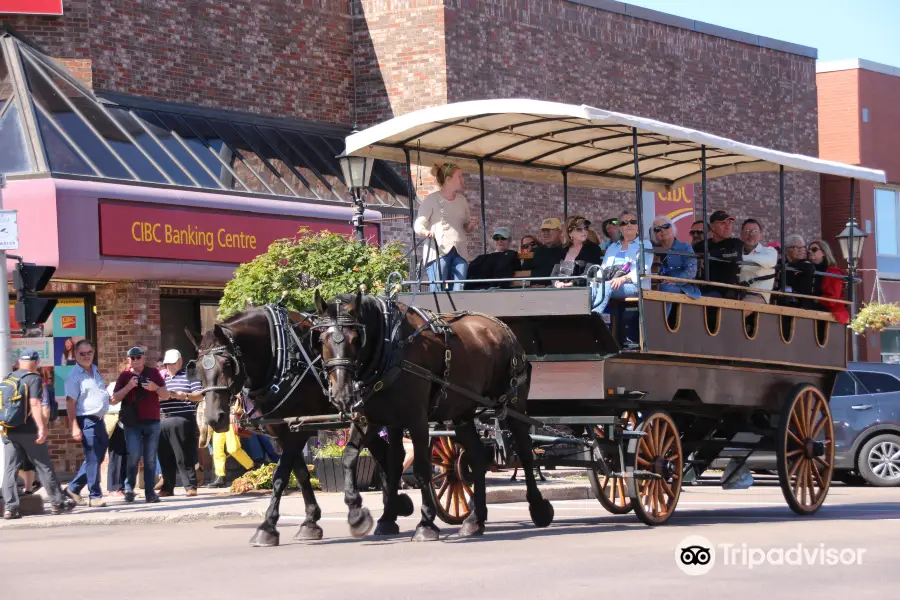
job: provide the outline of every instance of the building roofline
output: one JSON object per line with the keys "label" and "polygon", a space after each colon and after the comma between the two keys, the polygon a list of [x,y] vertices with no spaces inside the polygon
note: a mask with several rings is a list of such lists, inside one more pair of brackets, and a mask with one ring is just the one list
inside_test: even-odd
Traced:
{"label": "building roofline", "polygon": [[900,77],[900,67],[893,66],[875,62],[859,58],[821,62],[817,62],[816,69],[816,73],[823,73],[848,70],[859,69]]}
{"label": "building roofline", "polygon": [[673,15],[654,10],[628,4],[614,0],[568,0],[569,2],[662,24],[760,47],[815,59],[819,56],[816,48],[770,38]]}

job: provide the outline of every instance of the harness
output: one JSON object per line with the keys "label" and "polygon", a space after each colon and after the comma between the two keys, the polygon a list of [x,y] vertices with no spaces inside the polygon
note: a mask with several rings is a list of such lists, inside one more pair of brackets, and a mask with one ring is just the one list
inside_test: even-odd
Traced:
{"label": "harness", "polygon": [[[323,392],[327,394],[320,370],[315,366],[322,356],[312,357],[302,342],[308,338],[308,333],[301,339],[294,330],[296,326],[307,321],[312,322],[311,314],[301,313],[302,319],[296,323],[291,322],[285,307],[281,303],[264,305],[263,309],[268,320],[273,361],[271,361],[263,384],[250,390],[244,385],[249,382],[242,352],[228,328],[221,328],[228,344],[203,350],[198,355],[204,369],[214,368],[217,355],[232,361],[236,372],[227,386],[209,386],[202,389],[200,393],[215,392],[226,392],[233,396],[241,392],[241,407],[245,420],[264,418],[278,411],[291,396],[308,374],[313,376]],[[275,404],[274,408],[260,415],[257,405],[266,402]]]}
{"label": "harness", "polygon": [[[527,381],[528,373],[525,354],[513,357],[510,367],[510,388],[496,400],[488,399],[449,381],[452,362],[452,352],[450,348],[450,337],[453,333],[452,322],[465,316],[479,316],[490,320],[500,325],[512,342],[517,342],[515,335],[506,324],[492,316],[472,311],[464,311],[447,314],[442,314],[409,305],[403,314],[393,300],[375,297],[382,322],[383,334],[372,358],[361,370],[357,360],[337,358],[324,361],[323,366],[328,371],[341,368],[354,370],[355,380],[354,385],[357,399],[352,408],[353,413],[358,413],[375,394],[390,387],[404,371],[438,385],[439,389],[430,406],[429,416],[433,415],[447,396],[448,391],[454,391],[487,408],[501,407],[498,417],[502,419],[507,416],[507,404],[515,405],[518,400],[518,388]],[[403,358],[404,350],[420,335],[427,330],[444,338],[444,377],[439,377],[430,371]],[[344,340],[340,328],[346,327],[358,330],[361,340],[361,348],[365,346],[365,325],[343,311],[339,302],[334,318],[319,319],[313,329],[332,330],[333,341],[340,343]],[[399,340],[399,330],[409,310],[416,313],[424,322],[407,337]]]}

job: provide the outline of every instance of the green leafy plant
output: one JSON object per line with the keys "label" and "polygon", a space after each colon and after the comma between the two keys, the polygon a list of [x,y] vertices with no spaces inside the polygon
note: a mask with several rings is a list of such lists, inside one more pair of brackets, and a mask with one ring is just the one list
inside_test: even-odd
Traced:
{"label": "green leafy plant", "polygon": [[[271,490],[273,486],[274,473],[276,468],[275,464],[271,463],[262,466],[255,470],[249,471],[233,481],[230,489],[232,493],[238,494],[253,490]],[[291,473],[288,485],[288,489],[299,489],[299,484],[294,474]],[[311,476],[311,483],[314,490],[321,490],[321,485],[317,478]],[[314,465],[307,465],[310,472],[314,471]]]}
{"label": "green leafy plant", "polygon": [[[343,452],[346,447],[346,443],[342,440],[336,441],[329,441],[323,444],[318,443],[314,452],[314,458],[339,458],[342,456]],[[360,456],[371,456],[370,452],[367,448],[363,448],[360,452]]]}
{"label": "green leafy plant", "polygon": [[850,324],[851,329],[858,334],[864,333],[867,329],[875,332],[879,332],[890,326],[900,325],[900,306],[895,303],[885,303],[875,302],[867,304],[864,308],[862,308]]}
{"label": "green leafy plant", "polygon": [[367,293],[384,293],[388,275],[395,271],[407,277],[408,265],[401,242],[391,242],[380,247],[359,242],[345,235],[324,231],[313,233],[303,227],[293,239],[283,239],[273,242],[265,253],[238,267],[234,277],[226,286],[219,305],[218,318],[224,319],[253,305],[258,306],[278,301],[284,296],[288,309],[309,312],[314,311],[314,295],[316,288],[327,299],[342,293],[354,293],[362,287]]}

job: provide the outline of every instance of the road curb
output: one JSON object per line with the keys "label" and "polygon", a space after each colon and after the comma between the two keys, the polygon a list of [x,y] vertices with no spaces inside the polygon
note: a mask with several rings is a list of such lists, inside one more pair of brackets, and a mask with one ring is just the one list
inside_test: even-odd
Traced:
{"label": "road curb", "polygon": [[[63,527],[125,525],[168,524],[247,519],[262,519],[265,515],[265,508],[257,509],[214,511],[199,509],[171,514],[152,512],[137,514],[80,515],[76,513],[70,515],[48,516],[20,521],[0,521],[0,530],[39,529]],[[541,492],[545,499],[553,501],[594,499],[590,486],[586,484],[541,485]],[[487,502],[494,504],[525,502],[526,488],[522,486],[509,486],[489,487],[486,496]],[[302,514],[292,515],[283,511],[282,517],[303,516]],[[404,493],[417,495],[417,490],[405,490]],[[340,494],[328,494],[328,496],[340,496]]]}

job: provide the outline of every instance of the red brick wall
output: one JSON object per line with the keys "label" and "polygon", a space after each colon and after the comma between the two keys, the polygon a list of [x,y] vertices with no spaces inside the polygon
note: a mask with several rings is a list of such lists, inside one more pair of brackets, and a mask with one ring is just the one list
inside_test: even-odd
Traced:
{"label": "red brick wall", "polygon": [[860,137],[861,115],[859,101],[859,70],[850,70],[818,73],[816,77],[818,92],[819,119],[819,148],[821,158],[852,164],[860,164]]}
{"label": "red brick wall", "polygon": [[350,98],[351,90],[349,0],[157,0],[141,2],[130,0],[69,0],[63,17],[16,16],[0,18],[0,23],[8,25],[35,42],[52,57],[91,60],[94,88],[172,101],[345,124],[350,122]]}
{"label": "red brick wall", "polygon": [[868,123],[860,123],[861,137],[860,157],[862,166],[884,170],[889,183],[900,184],[900,77],[867,70],[859,70],[859,110],[868,109]]}
{"label": "red brick wall", "polygon": [[160,346],[160,290],[157,282],[143,281],[123,282],[97,287],[97,319],[99,368],[105,380],[110,381],[119,374],[119,365],[128,349],[133,346],[140,346],[151,357],[160,355],[162,350]]}

